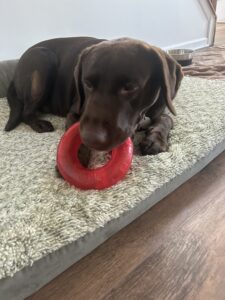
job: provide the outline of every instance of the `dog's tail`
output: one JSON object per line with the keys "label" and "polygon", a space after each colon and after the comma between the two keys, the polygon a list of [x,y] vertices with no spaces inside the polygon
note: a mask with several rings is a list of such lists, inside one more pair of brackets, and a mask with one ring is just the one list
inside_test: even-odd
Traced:
{"label": "dog's tail", "polygon": [[22,120],[22,114],[24,106],[23,104],[18,98],[15,87],[13,82],[12,81],[8,89],[7,96],[8,101],[10,109],[10,112],[9,119],[5,127],[5,131],[10,131],[14,129],[15,127],[19,125],[19,124]]}

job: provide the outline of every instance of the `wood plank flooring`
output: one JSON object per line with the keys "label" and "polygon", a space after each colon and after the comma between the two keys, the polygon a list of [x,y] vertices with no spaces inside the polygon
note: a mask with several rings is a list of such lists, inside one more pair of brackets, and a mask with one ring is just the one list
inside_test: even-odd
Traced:
{"label": "wood plank flooring", "polygon": [[[124,300],[128,299],[165,300],[225,300],[225,154],[224,152],[203,170],[131,224],[122,230],[86,257],[81,260],[35,294],[28,300],[100,300],[113,299]],[[217,28],[216,45],[225,45],[225,23]]]}

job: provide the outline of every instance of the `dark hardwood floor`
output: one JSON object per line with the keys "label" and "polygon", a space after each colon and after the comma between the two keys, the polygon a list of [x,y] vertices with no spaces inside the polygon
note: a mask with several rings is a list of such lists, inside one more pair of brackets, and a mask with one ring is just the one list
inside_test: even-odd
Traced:
{"label": "dark hardwood floor", "polygon": [[[225,300],[225,152],[219,156],[203,170],[131,224],[108,240],[89,255],[81,260],[35,294],[28,300],[85,300],[114,299],[123,300],[127,299],[166,300]],[[225,24],[218,26],[216,41],[217,45],[225,45]]]}

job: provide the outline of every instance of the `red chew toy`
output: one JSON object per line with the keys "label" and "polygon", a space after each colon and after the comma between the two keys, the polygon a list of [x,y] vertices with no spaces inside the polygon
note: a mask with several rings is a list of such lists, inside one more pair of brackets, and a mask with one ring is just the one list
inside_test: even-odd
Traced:
{"label": "red chew toy", "polygon": [[89,169],[84,167],[80,162],[78,158],[78,151],[82,142],[79,132],[79,123],[76,123],[64,134],[58,146],[57,155],[57,165],[60,173],[66,181],[75,186],[81,189],[103,189],[111,186],[115,184],[125,176],[129,169],[132,161],[133,149],[133,145],[131,139],[129,138],[122,144],[116,148],[111,151],[111,158],[104,166],[93,169]]}

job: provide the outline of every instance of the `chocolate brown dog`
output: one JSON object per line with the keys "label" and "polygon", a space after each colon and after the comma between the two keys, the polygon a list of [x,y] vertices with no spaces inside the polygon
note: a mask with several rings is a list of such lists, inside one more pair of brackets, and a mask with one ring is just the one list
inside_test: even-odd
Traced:
{"label": "chocolate brown dog", "polygon": [[153,154],[168,150],[168,134],[173,125],[172,119],[163,112],[166,107],[175,115],[175,111],[172,101],[176,94],[183,76],[180,66],[162,50],[137,40],[125,38],[109,41],[86,37],[78,37],[76,38],[64,38],[48,40],[35,45],[26,51],[19,61],[14,78],[10,85],[7,96],[10,109],[10,115],[5,130],[9,131],[13,129],[22,121],[29,125],[37,132],[45,132],[55,130],[50,122],[39,119],[39,112],[51,113],[62,116],[67,116],[66,123],[66,129],[80,119],[80,132],[84,145],[92,149],[108,151],[120,144],[128,137],[133,135],[136,130],[141,128],[140,123],[145,116],[150,117],[151,123],[145,128],[146,136],[140,144],[142,154]]}

